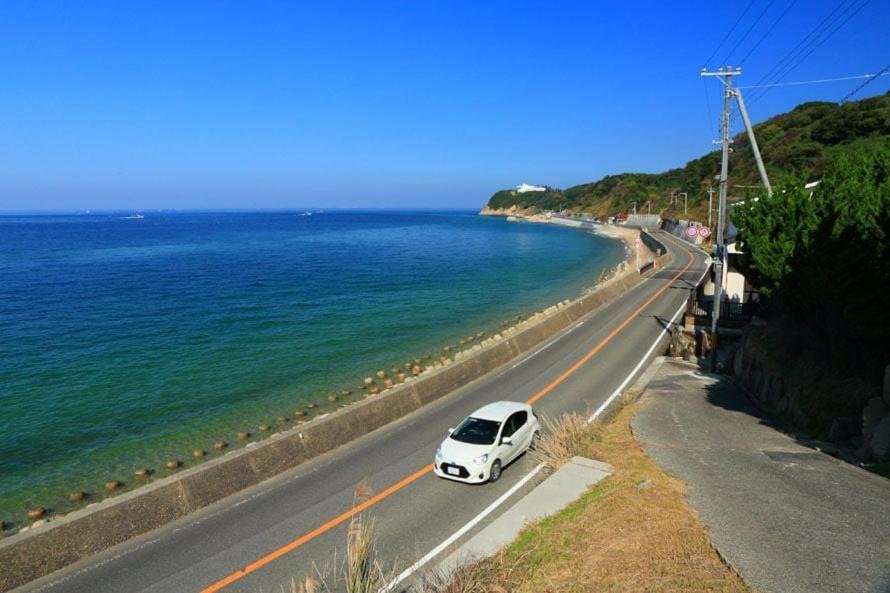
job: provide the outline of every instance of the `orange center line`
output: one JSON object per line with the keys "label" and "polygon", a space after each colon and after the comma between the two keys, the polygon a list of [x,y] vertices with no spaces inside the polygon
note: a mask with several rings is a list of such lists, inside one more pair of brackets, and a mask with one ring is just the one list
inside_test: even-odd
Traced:
{"label": "orange center line", "polygon": [[[425,475],[433,471],[433,464],[426,466],[352,508],[300,537],[260,558],[245,567],[202,589],[200,593],[213,593],[265,566],[285,554],[294,550],[323,534],[409,485]],[[582,366],[592,358],[646,308],[683,274],[690,268],[694,260],[691,250],[687,252],[689,259],[685,267],[674,276],[592,349],[562,374],[527,400],[529,406],[541,399],[578,370]]]}

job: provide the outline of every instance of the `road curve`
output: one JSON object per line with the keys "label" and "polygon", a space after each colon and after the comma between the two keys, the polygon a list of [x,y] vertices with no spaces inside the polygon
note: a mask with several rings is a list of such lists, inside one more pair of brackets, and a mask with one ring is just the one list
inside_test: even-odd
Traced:
{"label": "road curve", "polygon": [[330,564],[335,549],[342,555],[346,528],[357,484],[365,483],[374,493],[359,509],[376,518],[380,542],[386,555],[399,561],[399,570],[424,556],[521,481],[532,467],[524,457],[510,465],[496,484],[473,486],[438,479],[429,471],[433,453],[449,427],[485,403],[505,399],[532,401],[539,415],[552,417],[571,410],[587,414],[599,408],[633,373],[706,270],[708,257],[672,236],[659,231],[658,236],[674,255],[673,262],[617,299],[595,311],[552,340],[440,400],[347,445],[141,537],[129,541],[15,590],[19,592],[88,593],[146,593],[279,592],[281,586],[313,569]]}

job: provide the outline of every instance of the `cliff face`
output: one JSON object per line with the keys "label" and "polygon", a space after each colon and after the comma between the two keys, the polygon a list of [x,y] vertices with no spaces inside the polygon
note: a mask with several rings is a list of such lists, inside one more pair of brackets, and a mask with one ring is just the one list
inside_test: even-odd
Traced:
{"label": "cliff face", "polygon": [[532,208],[524,208],[514,205],[504,208],[492,208],[487,205],[479,212],[479,215],[488,216],[500,216],[504,217],[518,215],[532,215],[536,213],[536,209]]}

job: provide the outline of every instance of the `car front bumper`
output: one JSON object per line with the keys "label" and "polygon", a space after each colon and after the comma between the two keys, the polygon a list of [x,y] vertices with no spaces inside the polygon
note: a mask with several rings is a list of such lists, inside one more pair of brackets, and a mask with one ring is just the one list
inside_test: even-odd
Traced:
{"label": "car front bumper", "polygon": [[478,466],[464,466],[467,472],[467,476],[463,476],[449,474],[440,467],[444,464],[440,461],[434,462],[434,472],[438,477],[455,481],[466,483],[477,484],[486,482],[488,478],[490,468],[489,464]]}

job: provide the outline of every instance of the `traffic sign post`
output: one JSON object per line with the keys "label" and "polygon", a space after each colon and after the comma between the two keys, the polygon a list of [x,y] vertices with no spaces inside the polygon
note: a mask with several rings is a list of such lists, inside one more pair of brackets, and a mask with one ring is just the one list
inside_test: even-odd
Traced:
{"label": "traffic sign post", "polygon": [[702,226],[704,227],[699,228],[698,230],[698,234],[702,239],[706,239],[711,236],[711,229],[708,227]]}
{"label": "traffic sign post", "polygon": [[686,229],[685,233],[687,237],[694,239],[699,233],[699,229],[694,226],[690,226]]}

